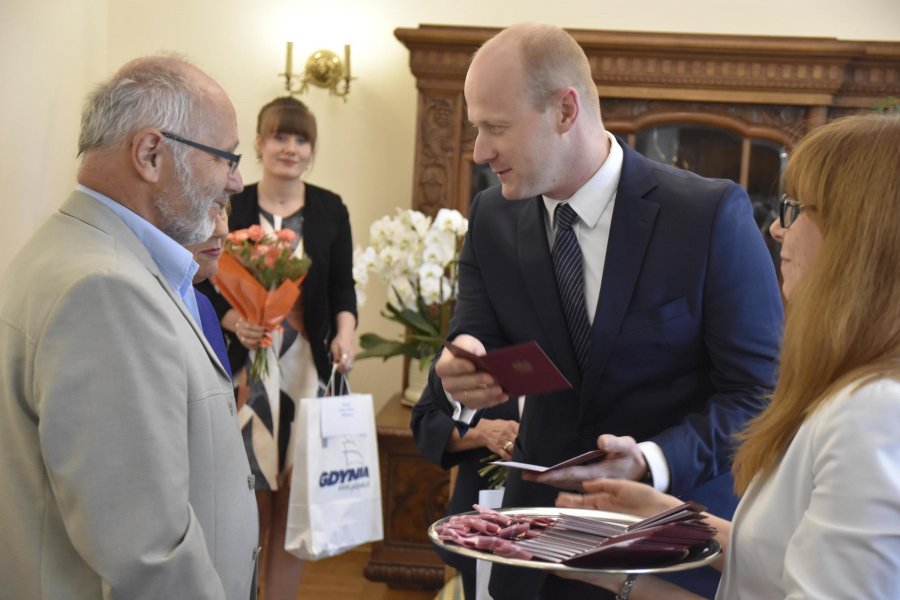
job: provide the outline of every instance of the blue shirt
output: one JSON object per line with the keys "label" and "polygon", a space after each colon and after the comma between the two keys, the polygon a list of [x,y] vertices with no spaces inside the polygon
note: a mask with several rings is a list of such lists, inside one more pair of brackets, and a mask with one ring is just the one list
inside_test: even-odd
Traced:
{"label": "blue shirt", "polygon": [[178,293],[196,323],[202,327],[202,324],[192,282],[194,276],[200,266],[194,261],[192,253],[149,222],[123,205],[100,193],[78,183],[76,189],[92,197],[114,212],[133,232],[147,249],[167,283]]}
{"label": "blue shirt", "polygon": [[195,289],[195,293],[199,310],[203,332],[220,362],[228,374],[230,379],[234,377],[233,376],[228,358],[226,346],[218,317],[214,309],[210,300],[199,290]]}

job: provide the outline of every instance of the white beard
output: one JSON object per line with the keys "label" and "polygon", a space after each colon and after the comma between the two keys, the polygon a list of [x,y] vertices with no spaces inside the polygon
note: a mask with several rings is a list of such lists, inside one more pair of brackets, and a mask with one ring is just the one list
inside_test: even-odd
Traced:
{"label": "white beard", "polygon": [[158,196],[156,204],[161,216],[160,229],[175,241],[182,245],[196,244],[205,241],[212,235],[215,225],[215,214],[212,210],[216,199],[215,193],[196,185],[192,170],[185,162],[175,162],[176,181],[178,189],[170,189]]}

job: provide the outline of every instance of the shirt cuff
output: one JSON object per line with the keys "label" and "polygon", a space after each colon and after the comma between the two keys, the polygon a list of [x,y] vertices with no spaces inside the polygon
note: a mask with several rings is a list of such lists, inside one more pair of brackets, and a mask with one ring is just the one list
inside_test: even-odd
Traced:
{"label": "shirt cuff", "polygon": [[657,491],[665,492],[669,489],[670,475],[667,462],[663,452],[659,445],[654,442],[647,441],[637,444],[640,450],[644,456],[653,479],[653,486]]}
{"label": "shirt cuff", "polygon": [[453,409],[451,416],[452,419],[457,422],[466,425],[470,425],[477,412],[476,409],[467,408],[457,401],[453,399],[449,392],[445,392],[447,399]]}

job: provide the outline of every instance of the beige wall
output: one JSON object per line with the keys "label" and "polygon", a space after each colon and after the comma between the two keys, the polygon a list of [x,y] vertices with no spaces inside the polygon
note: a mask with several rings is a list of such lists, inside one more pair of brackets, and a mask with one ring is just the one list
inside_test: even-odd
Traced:
{"label": "beige wall", "polygon": [[[303,97],[318,117],[321,143],[309,181],[340,192],[350,209],[356,243],[367,243],[369,223],[396,206],[410,206],[416,99],[415,83],[408,67],[408,51],[393,37],[393,29],[422,23],[501,26],[530,19],[573,28],[838,37],[845,39],[900,40],[900,2],[893,0],[753,0],[727,3],[719,0],[645,1],[622,0],[588,3],[583,0],[493,0],[334,0],[327,2],[261,0],[4,0],[0,6],[0,76],[5,92],[0,98],[0,178],[5,190],[0,202],[0,267],[73,187],[78,119],[81,102],[93,83],[133,56],[164,50],[182,52],[220,81],[237,106],[244,159],[241,170],[246,182],[256,181],[260,173],[253,154],[254,116],[261,105],[284,91],[276,74],[283,70],[285,41],[294,40],[296,65],[321,46],[339,51],[345,42],[353,45],[352,63],[357,79],[347,104],[316,88]],[[384,364],[364,360],[355,368],[351,382],[355,391],[372,391],[381,403],[400,386],[400,362],[396,359]],[[396,333],[378,314],[384,295],[372,283],[367,304],[362,310],[360,330]]]}

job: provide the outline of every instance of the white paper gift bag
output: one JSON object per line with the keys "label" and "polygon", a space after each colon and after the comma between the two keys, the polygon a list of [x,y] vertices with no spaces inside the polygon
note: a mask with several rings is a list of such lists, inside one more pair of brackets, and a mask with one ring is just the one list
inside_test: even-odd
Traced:
{"label": "white paper gift bag", "polygon": [[[336,555],[368,542],[383,539],[383,529],[378,450],[372,396],[368,394],[348,394],[301,399],[299,409],[285,544],[286,550],[302,559],[317,559]],[[329,387],[333,388],[333,377]]]}

